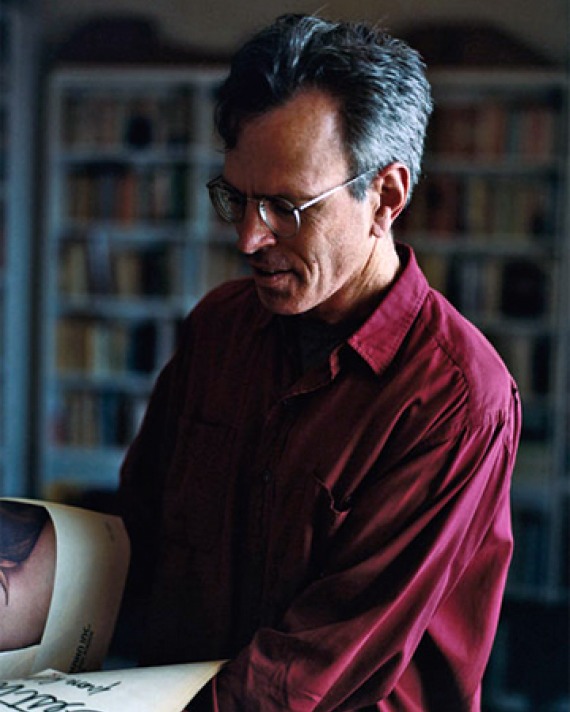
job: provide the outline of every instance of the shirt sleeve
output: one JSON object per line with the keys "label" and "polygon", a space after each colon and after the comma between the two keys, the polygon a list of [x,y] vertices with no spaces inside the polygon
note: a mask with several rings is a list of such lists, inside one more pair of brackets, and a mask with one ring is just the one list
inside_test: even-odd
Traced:
{"label": "shirt sleeve", "polygon": [[216,676],[212,686],[212,708],[217,711],[299,712],[360,709],[391,696],[400,703],[382,709],[416,709],[405,704],[406,695],[424,695],[422,710],[466,709],[476,694],[492,645],[512,550],[509,498],[510,479],[520,427],[518,399],[514,394],[511,411],[507,416],[458,433],[454,437],[422,444],[421,450],[384,476],[398,479],[398,469],[405,470],[406,478],[428,478],[432,484],[428,496],[401,520],[390,513],[399,506],[386,500],[386,487],[375,484],[356,494],[332,545],[325,569],[294,599],[277,628],[260,628],[249,645]]}

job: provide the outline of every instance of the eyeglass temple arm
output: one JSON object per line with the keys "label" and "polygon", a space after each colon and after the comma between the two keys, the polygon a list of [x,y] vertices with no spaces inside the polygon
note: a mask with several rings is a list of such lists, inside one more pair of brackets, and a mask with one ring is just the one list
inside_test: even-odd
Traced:
{"label": "eyeglass temple arm", "polygon": [[352,178],[340,185],[334,187],[330,189],[301,205],[295,208],[300,212],[325,199],[344,188],[349,186],[364,177],[376,171],[376,169],[370,169],[370,170]]}

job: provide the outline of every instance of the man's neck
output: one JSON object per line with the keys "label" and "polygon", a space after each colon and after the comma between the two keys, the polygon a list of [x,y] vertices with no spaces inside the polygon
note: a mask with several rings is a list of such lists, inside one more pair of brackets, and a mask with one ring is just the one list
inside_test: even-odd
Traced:
{"label": "man's neck", "polygon": [[[325,322],[331,325],[346,323],[357,326],[363,323],[371,315],[378,305],[383,295],[395,281],[401,269],[400,259],[394,242],[390,236],[377,240],[368,262],[363,269],[359,280],[354,282],[353,287],[346,287],[344,293],[335,300],[334,296],[328,303],[321,305],[304,315],[308,318]],[[341,299],[344,304],[344,308],[338,306]]]}

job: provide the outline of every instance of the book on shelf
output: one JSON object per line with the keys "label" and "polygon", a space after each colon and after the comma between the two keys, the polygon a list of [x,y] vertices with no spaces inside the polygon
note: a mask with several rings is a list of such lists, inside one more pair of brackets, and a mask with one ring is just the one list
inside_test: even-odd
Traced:
{"label": "book on shelf", "polygon": [[534,177],[491,176],[482,170],[471,173],[454,173],[451,169],[437,170],[428,168],[426,177],[417,187],[412,204],[402,215],[400,229],[408,233],[427,232],[435,237],[445,237],[463,239],[467,237],[488,241],[498,236],[510,241],[518,241],[549,237],[553,231],[552,216],[555,211],[555,186],[552,181]]}
{"label": "book on shelf", "polygon": [[[505,284],[507,270],[504,259],[490,259],[484,254],[449,254],[432,251],[424,244],[420,244],[417,250],[419,263],[431,287],[441,292],[460,310],[476,319],[489,319],[505,321],[505,317],[515,317],[514,311],[508,311],[512,301],[504,292],[509,288]],[[524,312],[524,301],[520,302],[516,317],[533,317],[530,311]],[[543,293],[540,297],[540,303],[544,304],[546,298]]]}
{"label": "book on shelf", "polygon": [[558,106],[556,101],[512,101],[488,99],[477,102],[439,103],[435,113],[429,139],[429,149],[440,154],[462,158],[500,159],[511,157],[540,161],[555,156],[558,141],[557,130]]}
{"label": "book on shelf", "polygon": [[164,85],[154,91],[155,95],[149,95],[146,88],[141,94],[128,92],[123,95],[116,89],[105,92],[95,91],[91,92],[72,89],[64,94],[61,142],[66,149],[87,149],[95,147],[114,150],[124,147],[138,151],[159,146],[171,147],[188,146],[192,140],[194,91],[185,86],[175,86],[168,88]]}
{"label": "book on shelf", "polygon": [[519,503],[513,512],[513,535],[516,544],[509,573],[509,585],[527,589],[538,588],[544,585],[546,581],[548,568],[549,518],[540,507],[526,507]]}
{"label": "book on shelf", "polygon": [[504,314],[517,318],[543,318],[548,312],[549,285],[546,271],[542,265],[528,260],[517,259],[511,261],[504,265],[503,272],[501,302],[501,307]]}
{"label": "book on shelf", "polygon": [[107,221],[128,225],[137,221],[156,222],[167,220],[180,221],[187,219],[188,191],[188,167],[185,163],[170,161],[139,165],[126,159],[122,161],[87,161],[69,172],[66,181],[67,214],[70,219],[83,223],[94,220]]}
{"label": "book on shelf", "polygon": [[37,500],[0,498],[0,604],[2,608],[2,627],[0,631],[0,706],[23,712],[40,708],[52,710],[82,710],[86,712],[181,712],[195,694],[216,674],[223,662],[213,661],[143,668],[102,670],[116,622],[128,571],[130,548],[127,534],[120,518],[72,506]]}
{"label": "book on shelf", "polygon": [[526,424],[530,425],[532,418],[531,414],[533,410],[527,400],[531,396],[545,396],[549,392],[552,350],[551,338],[545,335],[526,333],[519,333],[505,329],[497,329],[487,335],[506,363],[518,385],[524,399]]}
{"label": "book on shelf", "polygon": [[140,418],[141,402],[147,399],[150,391],[150,382],[144,392],[132,394],[113,388],[103,388],[99,390],[72,388],[63,391],[59,396],[50,418],[52,438],[57,445],[84,448],[124,448],[135,437]]}
{"label": "book on shelf", "polygon": [[118,376],[130,374],[153,374],[157,369],[173,352],[177,336],[176,325],[173,320],[133,319],[122,320],[86,317],[82,316],[63,316],[58,319],[56,326],[56,367],[59,374],[81,374],[93,376]]}
{"label": "book on shelf", "polygon": [[112,231],[104,226],[97,226],[85,233],[75,232],[62,239],[59,252],[58,277],[58,289],[60,294],[68,297],[92,295],[102,295],[133,298],[176,295],[180,290],[180,248],[169,240],[162,242],[141,241],[138,245],[130,241],[115,240]]}

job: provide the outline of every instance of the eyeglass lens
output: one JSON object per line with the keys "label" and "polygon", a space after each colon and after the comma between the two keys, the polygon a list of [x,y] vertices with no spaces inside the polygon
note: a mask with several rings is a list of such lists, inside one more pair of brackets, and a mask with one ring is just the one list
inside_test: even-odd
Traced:
{"label": "eyeglass lens", "polygon": [[247,202],[256,202],[258,210],[258,214],[268,228],[278,236],[285,237],[292,236],[297,232],[299,221],[295,206],[284,198],[263,198],[259,199],[249,198],[238,193],[219,183],[213,183],[208,186],[212,203],[219,217],[226,222],[237,223],[243,220]]}

